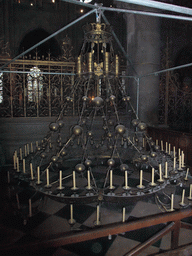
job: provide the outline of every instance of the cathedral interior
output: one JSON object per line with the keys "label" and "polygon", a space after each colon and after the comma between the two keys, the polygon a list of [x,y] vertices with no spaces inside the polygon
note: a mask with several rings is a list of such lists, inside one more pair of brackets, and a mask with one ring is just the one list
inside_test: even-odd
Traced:
{"label": "cathedral interior", "polygon": [[0,221],[0,255],[42,255],[53,256],[72,255],[76,256],[87,255],[109,256],[138,255],[192,255],[192,168],[192,43],[191,39],[192,21],[192,2],[180,0],[113,0],[94,1],[88,0],[0,0],[0,185],[1,202]]}

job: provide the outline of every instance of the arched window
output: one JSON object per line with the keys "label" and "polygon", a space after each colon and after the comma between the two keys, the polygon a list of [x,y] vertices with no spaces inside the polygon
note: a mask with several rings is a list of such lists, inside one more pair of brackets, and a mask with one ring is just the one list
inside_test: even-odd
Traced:
{"label": "arched window", "polygon": [[4,102],[3,101],[3,73],[0,73],[0,103]]}
{"label": "arched window", "polygon": [[34,102],[38,103],[41,98],[43,94],[43,78],[41,73],[40,75],[40,69],[38,67],[34,67],[30,69],[30,73],[27,74],[27,79],[28,101],[30,102]]}

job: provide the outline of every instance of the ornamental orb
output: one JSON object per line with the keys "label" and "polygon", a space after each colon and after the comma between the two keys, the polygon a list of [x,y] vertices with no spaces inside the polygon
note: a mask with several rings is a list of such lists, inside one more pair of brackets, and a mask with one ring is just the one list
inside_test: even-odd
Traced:
{"label": "ornamental orb", "polygon": [[46,157],[46,153],[44,152],[41,153],[41,158],[45,159],[44,158]]}
{"label": "ornamental orb", "polygon": [[37,150],[40,151],[41,149],[40,145],[39,147],[38,145]]}
{"label": "ornamental orb", "polygon": [[93,104],[94,103],[96,107],[98,107],[102,106],[103,102],[103,99],[102,98],[97,96],[97,98],[96,96],[93,100]]}
{"label": "ornamental orb", "polygon": [[56,123],[52,122],[54,123],[50,123],[49,127],[51,131],[57,132],[55,131],[57,131],[59,127],[58,123]]}
{"label": "ornamental orb", "polygon": [[114,166],[115,164],[115,160],[113,159],[109,159],[107,162],[108,165],[110,166]]}
{"label": "ornamental orb", "polygon": [[155,145],[154,148],[155,150],[159,150],[160,149],[159,145]]}
{"label": "ornamental orb", "polygon": [[113,120],[111,119],[108,120],[108,125],[111,126],[115,125],[114,124]]}
{"label": "ornamental orb", "polygon": [[132,121],[132,125],[135,126],[137,126],[140,122],[140,120],[138,119],[133,119]]}
{"label": "ornamental orb", "polygon": [[147,127],[146,123],[145,123],[142,122],[138,124],[138,128],[142,131],[146,130]]}
{"label": "ornamental orb", "polygon": [[107,135],[108,138],[111,138],[112,137],[112,133],[110,132],[108,132]]}
{"label": "ornamental orb", "polygon": [[82,127],[78,125],[77,125],[73,127],[73,133],[77,136],[81,135],[82,133]]}
{"label": "ornamental orb", "polygon": [[118,134],[123,135],[125,132],[125,126],[124,125],[120,125],[120,124],[116,126],[115,129]]}
{"label": "ornamental orb", "polygon": [[57,156],[52,156],[51,160],[54,162],[56,162],[58,160]]}
{"label": "ornamental orb", "polygon": [[75,170],[79,172],[83,172],[85,170],[85,166],[82,164],[78,164],[75,166]]}
{"label": "ornamental orb", "polygon": [[128,102],[129,101],[131,100],[131,97],[129,96],[126,97]]}
{"label": "ornamental orb", "polygon": [[88,131],[88,136],[92,137],[91,136],[93,135],[92,131]]}
{"label": "ornamental orb", "polygon": [[111,95],[110,98],[111,101],[114,101],[116,97],[113,95]]}
{"label": "ornamental orb", "polygon": [[91,160],[87,159],[85,160],[85,164],[87,167],[91,166],[92,162]]}
{"label": "ornamental orb", "polygon": [[64,126],[64,122],[61,120],[60,120],[56,123],[58,123],[60,129],[61,128]]}
{"label": "ornamental orb", "polygon": [[128,165],[126,164],[121,164],[120,166],[120,170],[123,171],[127,171],[128,169]]}
{"label": "ornamental orb", "polygon": [[83,96],[82,99],[82,100],[86,102],[87,100],[88,102],[88,97],[87,96]]}
{"label": "ornamental orb", "polygon": [[128,98],[124,97],[121,99],[125,102],[128,100],[126,99]]}
{"label": "ornamental orb", "polygon": [[155,153],[157,152],[151,152],[151,157],[155,158],[157,154]]}
{"label": "ornamental orb", "polygon": [[141,158],[142,161],[147,161],[147,159],[148,159],[146,155],[142,155]]}
{"label": "ornamental orb", "polygon": [[60,154],[61,156],[65,156],[67,153],[68,152],[64,149],[63,149]]}

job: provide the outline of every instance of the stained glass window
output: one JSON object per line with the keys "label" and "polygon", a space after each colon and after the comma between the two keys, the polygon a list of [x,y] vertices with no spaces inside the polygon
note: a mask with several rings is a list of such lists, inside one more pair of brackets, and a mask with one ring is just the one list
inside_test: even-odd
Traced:
{"label": "stained glass window", "polygon": [[38,67],[34,67],[30,69],[30,73],[28,73],[27,78],[28,100],[28,101],[32,102],[36,102],[37,104],[41,98],[43,94],[43,79],[40,69]]}

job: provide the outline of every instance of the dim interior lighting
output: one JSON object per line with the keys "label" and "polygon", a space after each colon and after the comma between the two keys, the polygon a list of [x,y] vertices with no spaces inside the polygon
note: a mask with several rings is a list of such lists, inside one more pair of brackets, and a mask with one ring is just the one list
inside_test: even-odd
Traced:
{"label": "dim interior lighting", "polygon": [[52,3],[55,3],[55,0],[52,0]]}
{"label": "dim interior lighting", "polygon": [[31,6],[33,6],[33,3],[30,3]]}
{"label": "dim interior lighting", "polygon": [[83,13],[85,11],[82,9],[80,9],[80,13]]}

